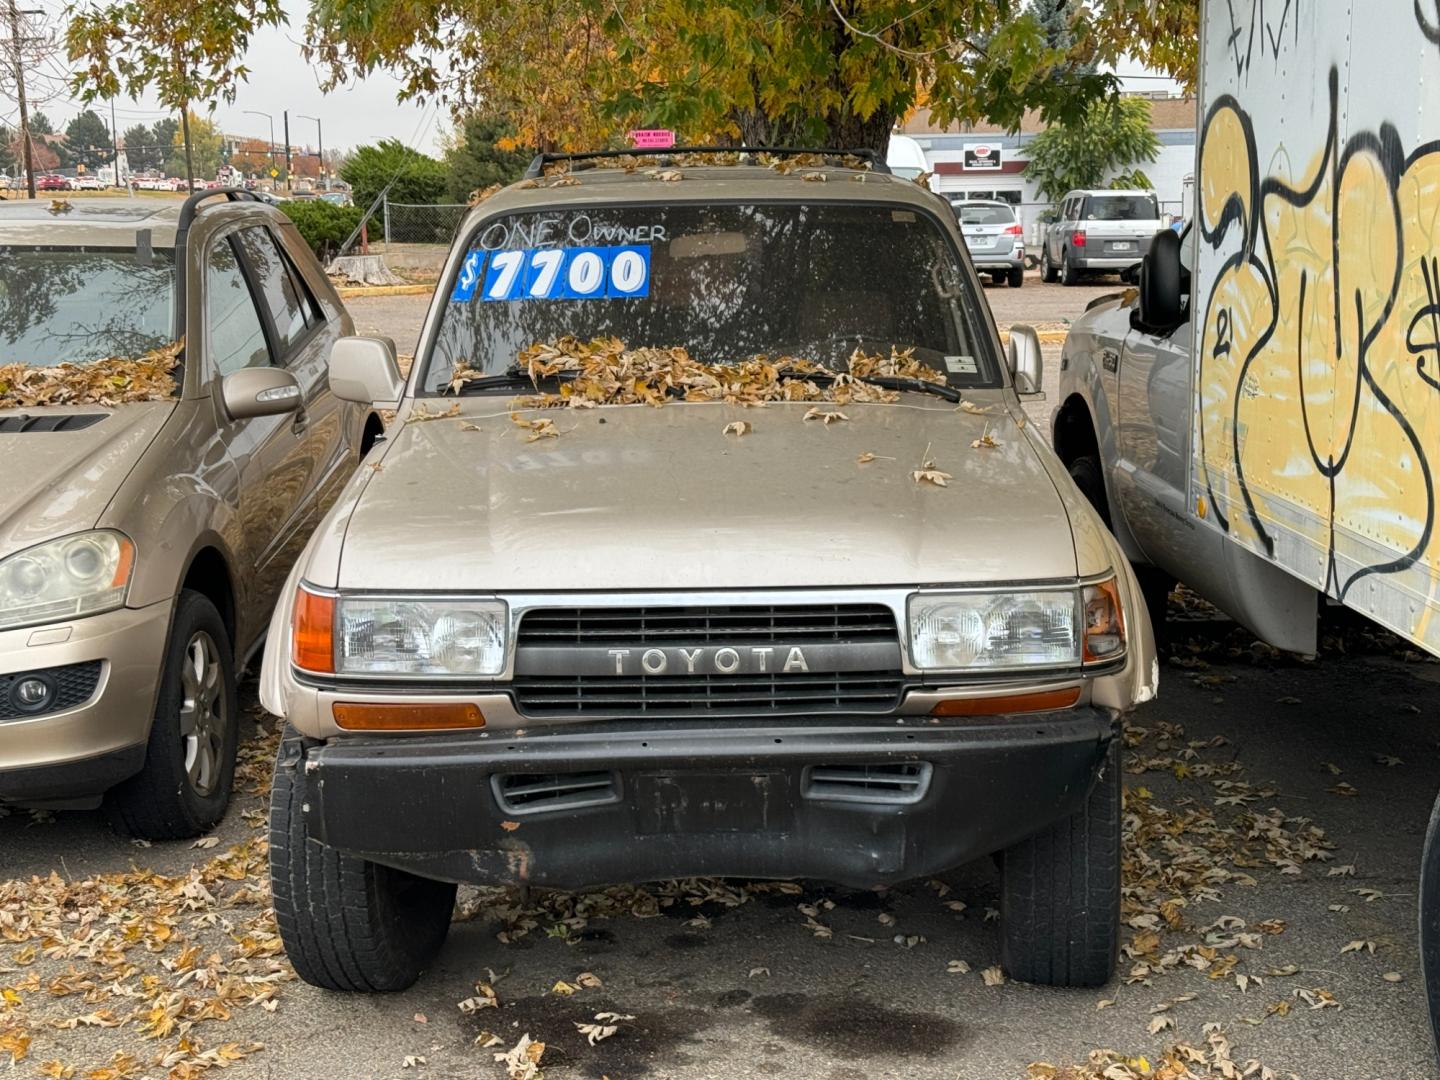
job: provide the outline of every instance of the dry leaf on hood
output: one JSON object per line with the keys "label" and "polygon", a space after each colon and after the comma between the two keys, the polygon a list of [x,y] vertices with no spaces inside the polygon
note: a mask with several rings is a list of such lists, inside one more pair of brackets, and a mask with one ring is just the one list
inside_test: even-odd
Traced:
{"label": "dry leaf on hood", "polygon": [[861,465],[868,464],[876,459],[876,455],[872,452],[867,451],[862,453],[857,457],[856,462]]}
{"label": "dry leaf on hood", "polygon": [[547,417],[532,419],[525,418],[513,412],[509,418],[516,425],[529,431],[526,442],[534,442],[544,438],[558,438],[559,432],[555,426],[554,421]]}
{"label": "dry leaf on hood", "polygon": [[415,406],[409,417],[410,422],[421,422],[452,418],[458,415],[460,411],[460,403],[456,402],[443,412],[431,412],[425,404],[421,402]]}
{"label": "dry leaf on hood", "polygon": [[820,420],[826,427],[835,422],[850,421],[848,415],[837,410],[823,410],[817,407],[813,407],[805,413],[803,418],[805,421]]}
{"label": "dry leaf on hood", "polygon": [[723,434],[728,435],[744,436],[750,433],[753,429],[751,423],[747,421],[735,421],[726,425],[723,429]]}
{"label": "dry leaf on hood", "polygon": [[981,437],[973,441],[971,446],[976,449],[987,448],[997,448],[999,444],[990,432],[988,422],[982,433]]}
{"label": "dry leaf on hood", "polygon": [[183,339],[133,358],[106,358],[84,363],[63,363],[47,366],[34,366],[23,363],[0,364],[0,409],[52,405],[95,404],[108,407],[133,402],[168,400],[175,395],[176,382],[172,373],[183,350]]}
{"label": "dry leaf on hood", "polygon": [[953,476],[936,468],[935,461],[926,459],[919,468],[912,473],[913,478],[916,483],[927,483],[942,487],[948,486],[948,482]]}

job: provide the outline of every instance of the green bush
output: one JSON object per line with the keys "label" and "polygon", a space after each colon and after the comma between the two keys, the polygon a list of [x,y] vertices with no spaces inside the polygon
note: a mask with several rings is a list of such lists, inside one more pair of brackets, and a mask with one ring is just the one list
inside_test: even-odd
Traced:
{"label": "green bush", "polygon": [[288,200],[280,203],[279,208],[294,222],[302,236],[323,264],[339,252],[340,247],[359,224],[363,211],[357,206],[340,206],[318,198],[305,200]]}
{"label": "green bush", "polygon": [[361,146],[352,151],[340,169],[340,177],[352,186],[352,197],[357,206],[367,209],[383,189],[389,184],[389,202],[405,204],[433,204],[442,201],[446,191],[447,169],[441,162],[417,151],[396,139],[382,139],[377,144]]}

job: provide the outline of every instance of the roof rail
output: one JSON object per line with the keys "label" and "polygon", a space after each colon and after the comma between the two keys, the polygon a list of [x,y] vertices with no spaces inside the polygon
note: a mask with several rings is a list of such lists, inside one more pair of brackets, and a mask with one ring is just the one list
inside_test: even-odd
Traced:
{"label": "roof rail", "polygon": [[774,156],[796,156],[814,154],[829,157],[857,157],[866,161],[873,172],[889,174],[890,168],[872,148],[853,149],[805,147],[723,146],[674,146],[653,149],[635,148],[565,153],[543,153],[535,155],[526,170],[525,178],[534,179],[542,176],[547,165],[560,162],[571,162],[624,157],[661,157],[688,154],[766,154]]}

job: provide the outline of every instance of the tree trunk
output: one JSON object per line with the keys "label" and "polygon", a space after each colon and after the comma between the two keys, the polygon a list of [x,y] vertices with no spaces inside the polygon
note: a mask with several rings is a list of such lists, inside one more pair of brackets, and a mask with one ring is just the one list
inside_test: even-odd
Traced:
{"label": "tree trunk", "polygon": [[184,151],[187,175],[186,180],[187,191],[193,194],[194,170],[193,166],[190,130],[188,119],[188,101],[181,111],[181,119],[183,135]]}

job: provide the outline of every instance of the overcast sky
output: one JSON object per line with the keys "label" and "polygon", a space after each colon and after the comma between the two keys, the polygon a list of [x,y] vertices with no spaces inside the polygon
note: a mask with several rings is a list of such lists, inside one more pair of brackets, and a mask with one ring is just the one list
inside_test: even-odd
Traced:
{"label": "overcast sky", "polygon": [[[319,72],[304,61],[300,45],[306,6],[303,0],[285,0],[291,25],[259,32],[252,41],[245,63],[250,70],[248,81],[240,85],[234,105],[219,105],[214,115],[226,133],[269,139],[270,125],[264,116],[246,115],[246,109],[273,114],[276,143],[283,142],[282,112],[289,109],[291,145],[315,146],[316,122],[298,117],[303,114],[321,119],[326,150],[339,149],[392,136],[429,153],[438,153],[438,138],[450,121],[442,106],[425,107],[397,101],[398,81],[380,73],[325,95],[319,89]],[[36,82],[37,95],[50,98],[39,106],[59,129],[82,107],[62,85],[63,56],[45,63]],[[168,115],[152,97],[137,101],[121,98],[116,100],[116,123],[122,131],[136,123],[149,123]],[[51,29],[60,29],[65,0],[23,0],[21,6],[46,10]],[[7,98],[0,98],[0,115],[14,123],[14,105]],[[109,125],[109,105],[99,103],[94,108]]]}

